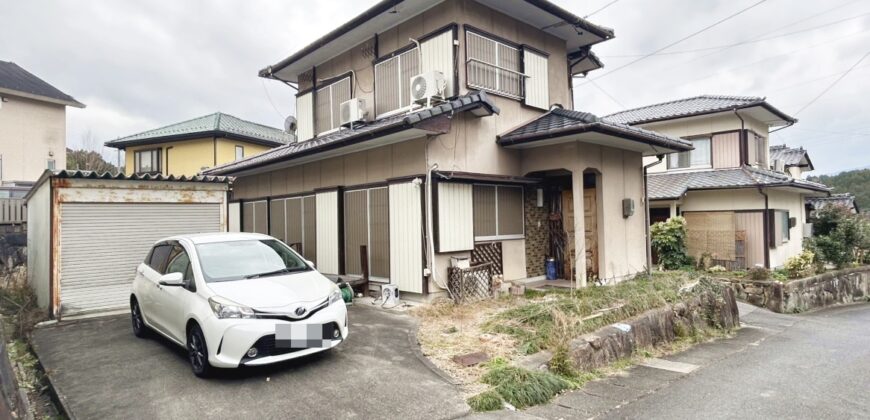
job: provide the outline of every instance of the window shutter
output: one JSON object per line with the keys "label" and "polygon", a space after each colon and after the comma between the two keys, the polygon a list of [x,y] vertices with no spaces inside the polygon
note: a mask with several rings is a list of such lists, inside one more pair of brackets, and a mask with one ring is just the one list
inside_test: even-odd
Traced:
{"label": "window shutter", "polygon": [[456,95],[454,88],[454,34],[452,28],[421,43],[421,53],[420,72],[425,73],[431,71],[439,71],[444,75],[447,86],[445,90],[445,97],[451,97]]}
{"label": "window shutter", "polygon": [[464,251],[474,249],[472,185],[453,183],[437,183],[437,226],[436,230],[438,243],[437,247],[438,252]]}
{"label": "window shutter", "polygon": [[522,235],[524,231],[523,208],[523,192],[521,187],[503,186],[499,186],[497,191],[498,225],[498,236],[513,235]]}
{"label": "window shutter", "polygon": [[497,235],[496,204],[496,187],[489,185],[473,185],[473,193],[474,237],[489,237]]}
{"label": "window shutter", "polygon": [[767,210],[767,214],[765,215],[766,221],[766,225],[768,245],[769,248],[775,248],[777,244],[776,241],[776,215],[774,210]]}
{"label": "window shutter", "polygon": [[314,108],[313,97],[314,97],[313,92],[309,92],[302,95],[297,96],[296,100],[297,136],[297,141],[304,141],[313,138],[314,134],[314,117],[313,112]]}
{"label": "window shutter", "polygon": [[386,60],[376,63],[374,67],[375,75],[375,113],[378,117],[386,113],[400,109],[411,105],[410,92],[410,78],[420,73],[420,62],[418,49],[414,48]]}
{"label": "window shutter", "polygon": [[529,106],[543,109],[547,109],[550,104],[548,86],[548,57],[524,48],[523,53],[523,69],[526,76],[525,81],[525,95],[524,103]]}

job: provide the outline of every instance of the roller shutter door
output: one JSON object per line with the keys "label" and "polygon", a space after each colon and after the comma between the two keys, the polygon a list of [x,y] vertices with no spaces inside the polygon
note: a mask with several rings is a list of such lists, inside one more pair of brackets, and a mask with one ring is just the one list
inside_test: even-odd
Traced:
{"label": "roller shutter door", "polygon": [[220,231],[220,204],[186,204],[70,203],[60,204],[61,219],[60,238],[60,284],[61,314],[67,314],[127,308],[136,267],[145,257],[153,243],[160,239],[174,235]]}

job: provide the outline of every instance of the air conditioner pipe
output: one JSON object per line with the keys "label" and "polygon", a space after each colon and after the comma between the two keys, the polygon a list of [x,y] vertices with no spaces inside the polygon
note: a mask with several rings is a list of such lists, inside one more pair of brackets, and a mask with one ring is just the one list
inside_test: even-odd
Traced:
{"label": "air conditioner pipe", "polygon": [[440,282],[434,266],[435,250],[434,252],[433,219],[432,190],[432,173],[438,168],[438,164],[434,163],[429,169],[426,176],[426,202],[427,206],[426,217],[426,226],[427,230],[426,235],[428,251],[427,254],[427,263],[429,272],[432,279],[436,285],[445,290],[449,290],[448,284]]}

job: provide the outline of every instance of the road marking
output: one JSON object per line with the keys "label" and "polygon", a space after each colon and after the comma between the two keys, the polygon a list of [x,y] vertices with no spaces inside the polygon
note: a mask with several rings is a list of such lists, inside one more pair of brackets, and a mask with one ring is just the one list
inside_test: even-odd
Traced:
{"label": "road marking", "polygon": [[699,365],[677,362],[656,358],[651,358],[644,361],[639,365],[659,369],[680,373],[687,374],[699,368]]}

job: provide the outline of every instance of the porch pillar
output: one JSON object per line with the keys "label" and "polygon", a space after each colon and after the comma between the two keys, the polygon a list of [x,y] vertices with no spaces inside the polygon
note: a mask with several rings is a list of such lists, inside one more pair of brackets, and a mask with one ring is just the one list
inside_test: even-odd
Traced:
{"label": "porch pillar", "polygon": [[675,201],[671,201],[670,204],[670,208],[669,217],[673,217],[677,216],[677,202]]}
{"label": "porch pillar", "polygon": [[574,256],[575,278],[579,287],[587,287],[586,268],[585,213],[583,189],[583,171],[579,169],[572,170],[572,194],[574,209]]}

